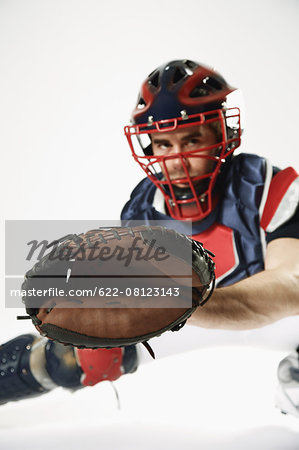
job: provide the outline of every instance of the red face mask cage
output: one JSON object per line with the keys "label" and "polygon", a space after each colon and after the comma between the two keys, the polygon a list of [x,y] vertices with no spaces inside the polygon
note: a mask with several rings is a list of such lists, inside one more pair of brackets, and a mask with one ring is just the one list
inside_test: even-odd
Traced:
{"label": "red face mask cage", "polygon": [[[173,219],[198,221],[204,219],[213,209],[217,200],[216,195],[212,195],[217,177],[226,159],[240,144],[241,131],[240,122],[240,108],[231,108],[226,110],[220,109],[178,118],[163,120],[155,122],[149,118],[149,123],[127,126],[123,129],[127,138],[134,158],[152,181],[163,194],[168,212]],[[153,154],[151,140],[154,134],[161,133],[169,133],[201,125],[208,126],[217,130],[217,143],[210,145],[174,154]],[[190,176],[189,162],[198,157],[204,161],[210,161],[209,170],[203,174]],[[168,164],[174,159],[179,162],[183,176],[173,178],[169,171]]]}

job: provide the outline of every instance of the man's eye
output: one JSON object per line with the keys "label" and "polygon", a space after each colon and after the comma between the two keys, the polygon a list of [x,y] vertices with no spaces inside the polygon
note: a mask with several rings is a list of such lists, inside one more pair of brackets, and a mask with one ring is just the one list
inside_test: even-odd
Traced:
{"label": "man's eye", "polygon": [[199,139],[191,139],[187,142],[187,146],[195,146],[200,144],[200,143]]}
{"label": "man's eye", "polygon": [[156,145],[159,150],[168,150],[170,147],[170,145],[165,143],[166,144],[158,144]]}

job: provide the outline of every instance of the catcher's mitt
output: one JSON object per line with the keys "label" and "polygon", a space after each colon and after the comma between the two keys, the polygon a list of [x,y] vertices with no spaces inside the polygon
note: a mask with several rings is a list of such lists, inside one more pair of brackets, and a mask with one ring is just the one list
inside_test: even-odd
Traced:
{"label": "catcher's mitt", "polygon": [[44,336],[62,343],[84,348],[119,347],[143,342],[150,351],[147,340],[169,330],[175,331],[180,329],[197,307],[203,305],[211,295],[214,287],[214,263],[202,245],[186,236],[160,226],[138,226],[132,227],[99,228],[80,235],[69,235],[51,243],[52,249],[26,274],[22,289],[25,294],[22,298],[26,306],[26,310],[38,331]]}

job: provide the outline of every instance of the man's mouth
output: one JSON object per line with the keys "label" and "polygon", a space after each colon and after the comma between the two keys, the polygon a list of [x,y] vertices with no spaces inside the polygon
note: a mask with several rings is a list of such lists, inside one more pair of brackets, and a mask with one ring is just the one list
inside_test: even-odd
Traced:
{"label": "man's mouth", "polygon": [[[201,184],[201,180],[193,180],[193,178],[190,174],[190,182],[186,179],[177,177],[173,179],[171,179],[172,184],[179,188],[191,188],[191,183],[194,187]],[[176,181],[178,180],[182,179],[181,180],[183,181]]]}

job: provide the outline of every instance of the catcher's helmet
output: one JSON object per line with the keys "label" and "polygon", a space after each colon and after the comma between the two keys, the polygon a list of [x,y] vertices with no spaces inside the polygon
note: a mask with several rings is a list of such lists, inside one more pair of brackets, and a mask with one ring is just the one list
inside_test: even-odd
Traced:
{"label": "catcher's helmet", "polygon": [[[167,209],[172,218],[183,219],[201,220],[209,214],[213,208],[212,199],[212,191],[221,168],[226,159],[240,144],[241,129],[240,124],[240,111],[238,107],[227,108],[227,99],[236,89],[232,87],[224,80],[222,76],[212,69],[189,60],[175,60],[162,65],[153,71],[146,79],[142,85],[138,98],[137,104],[132,114],[132,126],[125,126],[125,133],[132,151],[133,156],[148,176],[161,191],[165,199]],[[196,148],[191,151],[183,151],[178,155],[164,154],[154,155],[152,149],[152,138],[154,133],[169,132],[196,126],[207,126],[214,130],[217,142],[214,146]],[[190,176],[185,162],[194,158],[203,158],[215,161],[210,172],[199,176]],[[167,168],[168,161],[178,158],[181,162],[185,176],[178,179],[171,177]]]}

